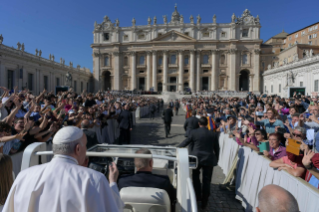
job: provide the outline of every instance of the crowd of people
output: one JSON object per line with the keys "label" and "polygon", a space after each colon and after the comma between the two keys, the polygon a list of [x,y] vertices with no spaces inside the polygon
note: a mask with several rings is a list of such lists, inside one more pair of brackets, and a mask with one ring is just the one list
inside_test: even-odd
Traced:
{"label": "crowd of people", "polygon": [[[186,121],[184,126],[187,138],[192,130],[198,128],[198,120],[204,117],[207,121],[207,128],[218,133],[228,133],[230,137],[233,137],[239,145],[246,146],[269,158],[273,162],[270,162],[269,166],[279,170],[285,170],[292,175],[303,179],[316,188],[319,188],[319,109],[318,97],[312,97],[294,93],[292,98],[285,98],[275,95],[255,95],[249,92],[245,98],[233,97],[222,98],[216,94],[209,97],[203,97],[199,96],[195,97],[185,98],[182,101],[186,111]],[[293,144],[297,144],[297,149],[292,152]],[[288,142],[292,142],[290,146]]]}
{"label": "crowd of people", "polygon": [[163,100],[153,97],[145,97],[125,92],[105,92],[89,93],[85,91],[79,94],[74,92],[72,88],[64,92],[60,91],[55,94],[45,90],[38,95],[36,95],[26,89],[18,91],[16,86],[13,91],[1,86],[0,87],[0,93],[2,93],[0,100],[0,168],[7,171],[0,173],[0,207],[4,204],[12,184],[15,176],[12,176],[12,162],[10,156],[25,149],[30,144],[36,142],[52,142],[57,132],[66,127],[75,127],[81,130],[86,136],[87,140],[86,147],[89,148],[96,144],[103,143],[114,144],[130,144],[130,132],[133,128],[133,122],[136,110],[142,108],[147,108],[152,115],[163,104]]}

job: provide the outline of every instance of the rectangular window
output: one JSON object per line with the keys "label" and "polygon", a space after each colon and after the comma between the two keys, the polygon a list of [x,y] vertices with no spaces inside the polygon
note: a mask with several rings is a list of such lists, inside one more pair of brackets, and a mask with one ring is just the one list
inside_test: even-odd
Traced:
{"label": "rectangular window", "polygon": [[81,88],[80,92],[84,91],[83,90],[83,82],[81,80]]}
{"label": "rectangular window", "polygon": [[243,29],[242,33],[242,37],[248,37],[248,29]]}
{"label": "rectangular window", "polygon": [[300,87],[304,86],[303,85],[303,82],[300,82]]}
{"label": "rectangular window", "polygon": [[109,39],[109,33],[104,33],[103,35],[104,41],[108,41]]}
{"label": "rectangular window", "polygon": [[44,89],[48,90],[48,76],[44,76]]}
{"label": "rectangular window", "polygon": [[104,66],[109,66],[109,57],[105,57],[104,60]]}
{"label": "rectangular window", "polygon": [[203,73],[208,73],[208,70],[203,70]]}
{"label": "rectangular window", "polygon": [[292,40],[292,37],[290,35],[289,40]]}
{"label": "rectangular window", "polygon": [[298,34],[297,35],[296,33],[295,38],[298,38]]}
{"label": "rectangular window", "polygon": [[188,36],[189,36],[189,32],[185,32],[184,34]]}
{"label": "rectangular window", "polygon": [[124,35],[124,41],[128,41],[128,35]]}
{"label": "rectangular window", "polygon": [[313,37],[310,35],[309,34],[308,39],[311,39]]}
{"label": "rectangular window", "polygon": [[203,37],[209,37],[209,32],[204,32],[203,35]]}
{"label": "rectangular window", "polygon": [[273,85],[271,85],[271,93],[273,93]]}
{"label": "rectangular window", "polygon": [[222,32],[221,35],[222,38],[225,38],[226,36],[226,32]]}
{"label": "rectangular window", "polygon": [[281,84],[279,84],[279,94],[281,91]]}
{"label": "rectangular window", "polygon": [[284,41],[284,45],[286,42],[286,38]]}
{"label": "rectangular window", "polygon": [[139,60],[139,64],[142,65],[144,65],[145,59],[145,57],[144,56],[140,56]]}
{"label": "rectangular window", "polygon": [[315,80],[314,85],[314,91],[317,91],[315,92],[319,91],[318,88],[318,84],[319,80]]}
{"label": "rectangular window", "polygon": [[209,59],[208,55],[203,55],[203,64],[208,64],[209,63]]}
{"label": "rectangular window", "polygon": [[159,57],[158,61],[158,65],[162,65],[162,57]]}
{"label": "rectangular window", "polygon": [[176,64],[176,55],[171,55],[171,59],[170,64]]}
{"label": "rectangular window", "polygon": [[60,79],[58,78],[56,78],[56,86],[60,86]]}
{"label": "rectangular window", "polygon": [[309,41],[308,44],[311,45],[312,45],[312,41]]}
{"label": "rectangular window", "polygon": [[184,70],[184,73],[188,73],[189,71],[188,70]]}
{"label": "rectangular window", "polygon": [[33,74],[29,73],[28,76],[28,89],[32,91],[33,89]]}
{"label": "rectangular window", "polygon": [[7,86],[8,84],[7,88],[10,90],[13,90],[14,88],[14,71],[10,70],[8,70],[8,83]]}
{"label": "rectangular window", "polygon": [[158,73],[162,73],[162,70],[158,70]]}
{"label": "rectangular window", "polygon": [[77,92],[77,82],[78,81],[74,80],[74,86],[73,84],[74,89],[74,92]]}
{"label": "rectangular window", "polygon": [[189,63],[189,57],[187,56],[185,56],[184,61],[184,65],[188,65]]}

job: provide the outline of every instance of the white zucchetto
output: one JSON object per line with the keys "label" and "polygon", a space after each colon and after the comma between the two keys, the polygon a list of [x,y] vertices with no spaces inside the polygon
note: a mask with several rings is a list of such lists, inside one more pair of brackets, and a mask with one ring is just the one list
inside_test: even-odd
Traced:
{"label": "white zucchetto", "polygon": [[81,138],[83,136],[83,132],[80,128],[72,126],[66,126],[68,127],[64,127],[57,132],[53,139],[53,144],[61,144],[70,143]]}

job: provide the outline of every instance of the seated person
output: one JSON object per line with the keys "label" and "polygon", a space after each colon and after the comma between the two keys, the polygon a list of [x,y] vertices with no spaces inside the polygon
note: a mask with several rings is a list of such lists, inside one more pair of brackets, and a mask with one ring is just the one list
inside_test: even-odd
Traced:
{"label": "seated person", "polygon": [[[170,198],[172,211],[173,211],[174,207],[173,206],[176,200],[176,190],[171,183],[168,177],[169,176],[167,176],[152,174],[153,164],[153,159],[145,158],[135,158],[135,161],[134,161],[136,169],[136,173],[135,174],[125,175],[120,177],[118,181],[118,186],[119,190],[126,187],[143,187],[156,188],[165,190],[168,194]],[[151,154],[151,151],[147,149],[143,148],[142,148],[138,150],[137,149],[136,154]]]}

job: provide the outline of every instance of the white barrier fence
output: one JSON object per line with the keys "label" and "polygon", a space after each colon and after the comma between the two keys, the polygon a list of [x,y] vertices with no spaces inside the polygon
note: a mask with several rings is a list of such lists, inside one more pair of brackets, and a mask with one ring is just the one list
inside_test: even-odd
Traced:
{"label": "white barrier fence", "polygon": [[225,175],[230,171],[234,160],[238,157],[238,160],[236,174],[236,198],[241,201],[247,212],[250,211],[256,211],[256,207],[258,206],[258,193],[263,187],[270,184],[274,184],[278,185],[292,193],[293,196],[297,199],[299,206],[299,210],[302,212],[315,212],[319,211],[319,204],[316,203],[319,199],[319,190],[300,178],[296,178],[285,171],[278,171],[269,166],[270,160],[263,156],[258,155],[258,153],[246,147],[240,146],[237,143],[233,138],[229,138],[228,134],[221,133],[219,138],[220,152],[218,165],[222,168]]}

